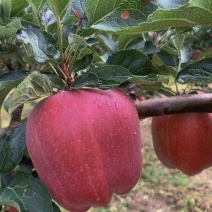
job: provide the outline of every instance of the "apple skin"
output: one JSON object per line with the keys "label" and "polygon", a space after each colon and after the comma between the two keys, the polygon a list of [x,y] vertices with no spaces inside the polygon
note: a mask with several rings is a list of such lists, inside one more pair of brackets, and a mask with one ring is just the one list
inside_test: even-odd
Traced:
{"label": "apple skin", "polygon": [[196,51],[193,51],[192,55],[192,59],[194,62],[198,60],[202,52],[203,51],[198,50],[194,50]]}
{"label": "apple skin", "polygon": [[212,128],[212,115],[208,113],[187,113],[183,114],[176,114],[163,116],[153,117],[151,126],[154,148],[157,156],[162,163],[166,166],[170,168],[177,169],[189,176],[191,176],[199,173],[203,170],[211,166],[212,166],[212,136],[211,132]]}
{"label": "apple skin", "polygon": [[128,193],[135,185],[140,178],[142,166],[141,141],[139,120],[137,112],[132,102],[127,95],[117,89],[104,90],[94,89],[90,88],[70,91],[64,91],[45,99],[36,105],[30,114],[27,122],[26,131],[26,136],[27,146],[30,156],[39,176],[55,200],[66,209],[75,212],[82,211],[86,211],[92,206],[107,206],[110,202],[113,193],[122,195]]}
{"label": "apple skin", "polygon": [[7,209],[3,211],[7,212],[5,211],[14,212],[18,212],[18,209],[14,208],[16,207],[10,206],[9,205],[9,210]]}
{"label": "apple skin", "polygon": [[14,208],[16,207],[11,206],[10,208],[10,212],[18,212],[18,209]]}

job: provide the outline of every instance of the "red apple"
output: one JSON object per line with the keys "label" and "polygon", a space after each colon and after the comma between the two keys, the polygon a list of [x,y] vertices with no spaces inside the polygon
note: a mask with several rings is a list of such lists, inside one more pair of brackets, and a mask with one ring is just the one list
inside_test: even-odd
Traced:
{"label": "red apple", "polygon": [[10,208],[10,212],[18,212],[18,209],[14,208],[16,207],[11,206]]}
{"label": "red apple", "polygon": [[5,211],[14,212],[18,212],[18,209],[14,208],[16,207],[11,206],[7,206],[7,208],[3,211],[7,212]]}
{"label": "red apple", "polygon": [[192,59],[194,62],[198,60],[202,52],[200,50],[197,50],[193,51],[192,55]]}
{"label": "red apple", "polygon": [[160,161],[166,166],[170,168],[174,168],[178,169],[188,176],[191,176],[201,172],[202,170],[212,166],[212,115],[208,113],[188,113],[184,114],[178,114],[155,117],[152,120],[152,134],[155,151]]}
{"label": "red apple", "polygon": [[65,91],[61,92],[42,101],[32,110],[28,119],[26,130],[27,147],[34,165],[41,179],[48,189],[53,198],[62,206],[68,210],[73,211],[86,211],[92,206],[107,206],[111,200],[112,194],[126,194],[136,185],[141,173],[141,149],[139,120],[136,109],[126,94],[117,89],[113,89],[104,91],[97,89],[79,89],[81,90]]}

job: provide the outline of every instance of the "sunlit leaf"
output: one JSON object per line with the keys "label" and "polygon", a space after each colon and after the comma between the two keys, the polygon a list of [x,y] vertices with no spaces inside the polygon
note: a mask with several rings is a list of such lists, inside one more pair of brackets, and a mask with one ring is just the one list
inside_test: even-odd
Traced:
{"label": "sunlit leaf", "polygon": [[131,74],[136,75],[140,75],[145,76],[150,74],[153,73],[157,75],[158,73],[157,69],[152,65],[151,61],[146,55],[141,52],[137,50],[121,50],[123,51],[119,51],[111,55],[108,59],[106,63],[108,65],[114,65],[121,66],[127,69]]}
{"label": "sunlit leaf", "polygon": [[53,85],[51,80],[45,75],[38,72],[33,72],[25,78],[17,87],[13,93],[9,109],[9,113],[11,114],[17,107],[23,104],[28,101],[33,100],[51,95],[52,95],[53,91]]}
{"label": "sunlit leaf", "polygon": [[52,60],[58,60],[59,56],[59,51],[56,42],[52,37],[51,35],[50,35],[46,32],[36,28],[29,28],[27,29],[23,29],[18,32],[17,37],[20,40],[27,44],[30,44],[32,48],[34,57],[37,62],[42,63]]}
{"label": "sunlit leaf", "polygon": [[[147,20],[139,23],[140,16],[136,17],[133,17],[134,22],[130,21],[132,19],[121,21],[120,18],[121,11],[119,9],[114,13],[112,13],[107,17],[96,24],[92,26],[93,28],[120,34],[138,34],[142,32],[157,31],[167,29],[171,27],[191,27],[201,25],[199,26],[211,27],[212,25],[211,21],[212,17],[212,5],[210,1],[206,0],[192,0],[187,4],[171,10],[157,9],[156,11],[150,10],[148,15],[144,10]],[[126,8],[136,9],[136,7],[131,6]]]}
{"label": "sunlit leaf", "polygon": [[0,38],[3,37],[1,38],[10,37],[14,37],[16,36],[16,32],[20,29],[21,29],[21,21],[18,19],[13,19],[13,20],[9,22],[6,26],[1,26],[0,24]]}
{"label": "sunlit leaf", "polygon": [[126,0],[87,0],[86,3],[86,13],[90,23],[94,23],[99,20],[101,19],[112,12],[114,9],[118,8],[119,5],[125,1]]}

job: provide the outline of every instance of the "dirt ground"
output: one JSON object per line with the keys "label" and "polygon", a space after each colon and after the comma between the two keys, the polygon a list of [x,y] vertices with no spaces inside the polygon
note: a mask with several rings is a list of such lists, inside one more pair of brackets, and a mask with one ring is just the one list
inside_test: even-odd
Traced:
{"label": "dirt ground", "polygon": [[188,177],[176,170],[171,170],[164,167],[158,160],[153,149],[150,128],[151,119],[146,119],[141,121],[142,141],[143,145],[142,149],[143,153],[143,172],[140,180],[132,191],[128,194],[124,196],[115,196],[108,207],[106,209],[100,208],[93,208],[88,211],[91,212],[164,212],[212,212],[212,167],[193,177]]}

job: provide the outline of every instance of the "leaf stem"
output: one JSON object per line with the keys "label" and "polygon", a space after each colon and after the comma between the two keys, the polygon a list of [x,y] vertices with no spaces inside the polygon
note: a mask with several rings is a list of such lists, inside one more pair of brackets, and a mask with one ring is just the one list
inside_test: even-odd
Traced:
{"label": "leaf stem", "polygon": [[59,15],[57,18],[57,26],[58,38],[58,42],[60,54],[61,67],[63,67],[64,63],[63,47],[63,43],[62,32],[62,27]]}
{"label": "leaf stem", "polygon": [[179,35],[178,33],[175,35],[169,40],[163,44],[159,47],[161,49],[169,43]]}
{"label": "leaf stem", "polygon": [[31,7],[33,12],[34,12],[34,13],[36,17],[35,19],[39,20],[38,21],[38,23],[41,29],[43,29],[43,25],[42,24],[39,16],[39,12],[32,1],[33,0],[27,0],[27,1]]}

